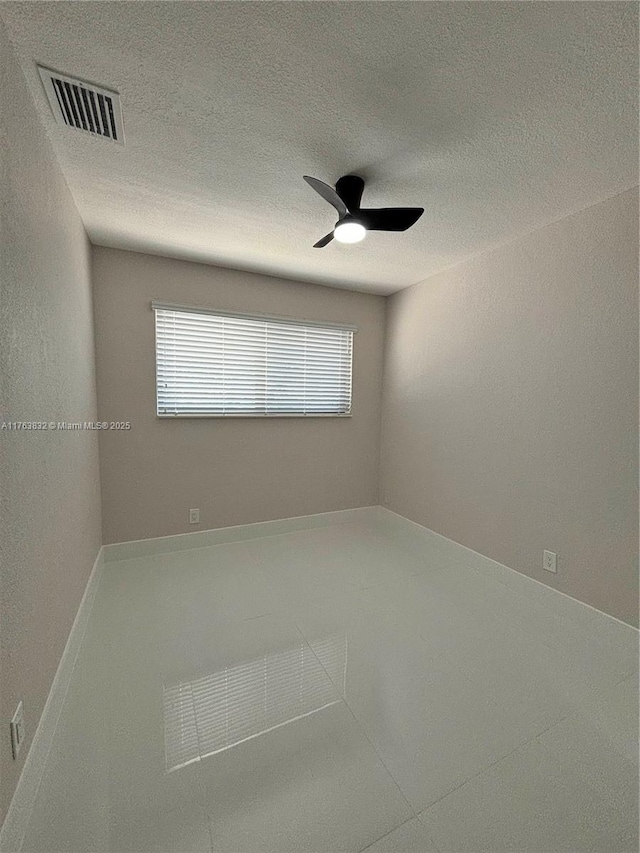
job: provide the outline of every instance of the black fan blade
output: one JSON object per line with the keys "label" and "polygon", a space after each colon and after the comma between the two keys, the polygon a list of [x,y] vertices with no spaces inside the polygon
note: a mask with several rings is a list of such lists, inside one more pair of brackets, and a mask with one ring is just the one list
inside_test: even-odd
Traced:
{"label": "black fan blade", "polygon": [[359,211],[357,217],[368,230],[397,231],[404,231],[411,227],[420,217],[424,213],[424,208],[382,208],[380,209],[363,209]]}
{"label": "black fan blade", "polygon": [[336,185],[336,192],[346,205],[350,213],[356,213],[360,208],[360,203],[364,187],[364,180],[358,176],[354,175],[348,175],[339,179]]}
{"label": "black fan blade", "polygon": [[332,231],[316,243],[313,247],[316,248],[321,248],[325,246],[333,240],[334,235]]}
{"label": "black fan blade", "polygon": [[348,210],[344,202],[333,188],[318,179],[304,175],[304,180],[327,201],[337,209],[339,215],[341,219],[348,214]]}

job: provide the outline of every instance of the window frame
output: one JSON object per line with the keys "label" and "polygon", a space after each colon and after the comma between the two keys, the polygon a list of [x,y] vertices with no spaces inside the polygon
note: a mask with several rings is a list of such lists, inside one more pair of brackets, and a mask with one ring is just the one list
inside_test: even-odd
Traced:
{"label": "window frame", "polygon": [[[156,417],[160,419],[224,419],[247,418],[253,419],[270,418],[351,418],[353,414],[353,368],[354,336],[358,331],[358,327],[352,324],[301,319],[288,316],[239,312],[199,306],[171,303],[156,300],[152,300],[151,306],[154,316],[154,353],[155,401]],[[221,413],[183,413],[159,412],[158,407],[158,333],[157,310],[204,314],[212,316],[277,323],[288,325],[296,325],[312,329],[327,329],[352,332],[349,362],[350,390],[350,407],[348,412],[243,412]]]}

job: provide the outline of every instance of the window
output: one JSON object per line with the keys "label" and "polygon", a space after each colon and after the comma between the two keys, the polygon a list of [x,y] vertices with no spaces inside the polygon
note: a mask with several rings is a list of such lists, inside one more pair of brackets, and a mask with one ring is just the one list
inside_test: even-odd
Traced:
{"label": "window", "polygon": [[157,415],[162,416],[346,416],[351,414],[352,347],[354,327],[303,323],[289,319],[230,314],[154,303],[156,326],[156,371]]}

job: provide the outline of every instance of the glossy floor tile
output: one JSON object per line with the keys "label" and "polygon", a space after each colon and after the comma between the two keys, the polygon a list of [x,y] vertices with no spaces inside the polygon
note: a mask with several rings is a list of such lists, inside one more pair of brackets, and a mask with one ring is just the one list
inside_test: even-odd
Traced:
{"label": "glossy floor tile", "polygon": [[425,812],[421,818],[440,851],[477,853],[499,851],[583,851],[629,853],[638,849],[637,745],[637,683],[635,678],[624,682],[572,717],[553,727],[470,781]]}
{"label": "glossy floor tile", "polygon": [[401,851],[405,853],[607,851],[637,850],[638,742],[637,632],[530,582],[440,538],[413,531],[377,510],[355,521],[106,564],[22,850],[26,853],[139,851],[143,853],[247,853]]}
{"label": "glossy floor tile", "polygon": [[413,818],[365,849],[367,853],[439,853],[428,832],[427,827],[417,818]]}

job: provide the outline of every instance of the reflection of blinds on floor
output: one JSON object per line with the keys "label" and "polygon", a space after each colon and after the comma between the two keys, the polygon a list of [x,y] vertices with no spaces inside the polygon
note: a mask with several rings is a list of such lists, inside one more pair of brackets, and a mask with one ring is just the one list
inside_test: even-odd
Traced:
{"label": "reflection of blinds on floor", "polygon": [[313,642],[314,652],[334,684],[341,692],[346,698],[347,641],[346,634],[341,636],[330,636]]}
{"label": "reflection of blinds on floor", "polygon": [[[320,710],[339,701],[323,667],[306,643],[302,642],[296,647],[267,655],[195,680],[163,688],[166,770],[170,771],[229,748],[299,718]],[[338,673],[336,685],[340,686],[346,666],[346,637],[334,636],[321,641],[321,658],[332,678]]]}

